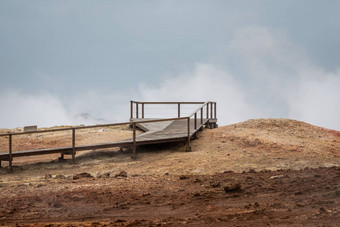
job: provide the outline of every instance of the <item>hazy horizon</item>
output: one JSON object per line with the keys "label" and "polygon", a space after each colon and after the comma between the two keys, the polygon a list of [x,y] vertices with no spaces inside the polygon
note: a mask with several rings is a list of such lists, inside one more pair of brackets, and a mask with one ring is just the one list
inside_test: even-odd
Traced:
{"label": "hazy horizon", "polygon": [[275,2],[267,0],[257,1],[177,1],[156,0],[144,1],[13,1],[0,1],[0,36],[0,128],[13,128],[28,125],[45,126],[100,123],[103,119],[109,122],[127,121],[129,117],[129,100],[150,101],[217,101],[219,125],[224,125],[256,118],[289,118],[332,129],[340,130],[340,27],[340,1],[287,1]]}

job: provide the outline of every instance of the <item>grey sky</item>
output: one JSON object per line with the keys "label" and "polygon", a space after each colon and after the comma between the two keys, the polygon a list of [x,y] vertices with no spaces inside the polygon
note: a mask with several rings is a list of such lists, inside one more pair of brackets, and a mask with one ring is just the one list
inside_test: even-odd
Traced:
{"label": "grey sky", "polygon": [[[8,113],[18,117],[22,116],[6,100],[10,99],[10,94],[21,99],[23,103],[28,102],[24,97],[37,98],[42,104],[49,101],[38,98],[49,97],[57,101],[65,115],[75,115],[81,112],[89,112],[99,118],[108,118],[105,113],[105,105],[117,105],[131,99],[152,98],[141,90],[141,86],[151,91],[163,88],[167,92],[167,81],[188,75],[201,75],[202,64],[215,69],[226,73],[220,79],[230,77],[244,96],[244,105],[251,108],[250,114],[243,117],[290,117],[327,127],[340,129],[340,122],[336,118],[329,122],[318,121],[316,115],[309,118],[300,113],[294,115],[298,105],[291,100],[304,100],[311,88],[301,82],[305,80],[309,84],[315,84],[315,78],[309,83],[309,77],[302,73],[310,69],[319,79],[328,74],[331,82],[339,87],[340,49],[340,1],[196,1],[122,1],[4,1],[0,2],[0,90],[0,101],[8,108],[0,110],[0,127],[16,127],[22,124],[35,122],[28,118],[19,121],[4,119]],[[337,116],[339,109],[330,108],[340,103],[336,100],[327,105]],[[339,97],[339,92],[333,91],[332,95],[322,89],[321,94]],[[198,97],[197,99],[218,98],[215,94]],[[51,124],[62,124],[66,117],[50,123]],[[299,94],[302,87],[306,89],[307,94]],[[111,117],[116,112],[111,109],[107,111]],[[91,95],[92,103],[84,102]],[[328,116],[320,111],[319,118]],[[124,114],[120,113],[121,117],[108,120],[120,120]],[[39,116],[38,111],[29,116]],[[47,118],[42,124],[50,124]],[[226,123],[242,120],[237,118]],[[171,99],[171,95],[164,95],[167,99]],[[221,92],[220,96],[231,95]],[[215,75],[206,75],[213,79]],[[174,99],[182,98],[174,95]]]}

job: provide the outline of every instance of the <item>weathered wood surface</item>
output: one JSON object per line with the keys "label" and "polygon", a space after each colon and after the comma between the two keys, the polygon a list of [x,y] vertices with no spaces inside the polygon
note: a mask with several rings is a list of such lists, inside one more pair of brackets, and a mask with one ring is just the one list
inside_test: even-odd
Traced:
{"label": "weathered wood surface", "polygon": [[[155,126],[153,124],[150,130],[149,133],[143,133],[137,136],[136,139],[137,144],[148,144],[146,143],[151,142],[153,143],[167,141],[171,142],[172,140],[176,141],[181,140],[185,141],[187,138],[188,133],[187,124],[187,120],[184,119],[180,120],[174,120],[166,127],[162,129],[160,127],[158,131]],[[194,125],[194,119],[190,119],[190,136],[192,136],[208,121],[207,119],[203,119],[203,125],[200,124],[200,119],[197,119],[197,127],[195,130]],[[124,142],[132,142],[132,139],[126,139],[128,140],[124,140]],[[155,131],[151,131],[151,129],[153,130]],[[157,122],[153,123],[156,124]]]}
{"label": "weathered wood surface", "polygon": [[[136,125],[137,127],[145,132],[144,135],[156,132],[164,129],[170,125],[174,121],[163,121],[159,122],[155,122],[141,123],[137,123]],[[140,118],[136,119],[130,119],[135,122],[149,120],[159,120],[155,118]]]}

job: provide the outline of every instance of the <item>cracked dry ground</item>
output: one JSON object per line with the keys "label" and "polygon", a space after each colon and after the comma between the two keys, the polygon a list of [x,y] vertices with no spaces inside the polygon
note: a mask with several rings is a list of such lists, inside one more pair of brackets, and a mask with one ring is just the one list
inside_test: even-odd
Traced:
{"label": "cracked dry ground", "polygon": [[[249,121],[212,130],[204,130],[199,139],[193,142],[194,152],[184,153],[181,146],[167,147],[159,151],[144,149],[138,161],[131,161],[128,154],[121,154],[117,156],[109,156],[104,152],[104,157],[93,161],[93,154],[86,158],[80,158],[77,164],[73,166],[66,162],[60,164],[55,162],[23,165],[16,168],[14,174],[7,174],[3,168],[0,172],[0,225],[39,226],[175,226],[183,225],[202,226],[248,226],[252,225],[297,226],[337,226],[340,221],[340,201],[339,132],[320,128],[296,121],[278,119],[274,120],[263,119]],[[85,174],[79,179],[72,177],[78,173],[87,171],[94,177]],[[117,174],[124,169],[128,174]]]}

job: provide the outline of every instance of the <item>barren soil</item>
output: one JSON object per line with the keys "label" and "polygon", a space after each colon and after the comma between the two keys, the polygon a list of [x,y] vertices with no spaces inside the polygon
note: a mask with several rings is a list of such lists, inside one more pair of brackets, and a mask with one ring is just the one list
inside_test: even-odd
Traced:
{"label": "barren soil", "polygon": [[[5,162],[0,170],[0,225],[71,225],[146,226],[169,225],[217,226],[280,225],[336,226],[340,221],[340,132],[310,125],[299,121],[280,119],[259,119],[248,121],[211,130],[205,129],[192,144],[194,152],[184,152],[185,144],[162,145],[142,147],[139,151],[139,158],[135,160],[130,159],[131,151],[111,149],[83,152],[77,153],[76,164],[72,165],[69,160],[59,162],[56,155],[26,157],[14,159],[14,173],[8,174]],[[131,135],[131,131],[126,127],[117,127],[109,129],[86,131],[78,135],[78,141],[84,143],[102,142],[112,139],[125,139]],[[62,145],[69,142],[69,135],[52,135],[22,137],[16,149],[31,149],[35,147]],[[0,149],[6,151],[6,141],[0,141]],[[77,174],[87,172],[91,177],[85,174],[76,179]]]}

